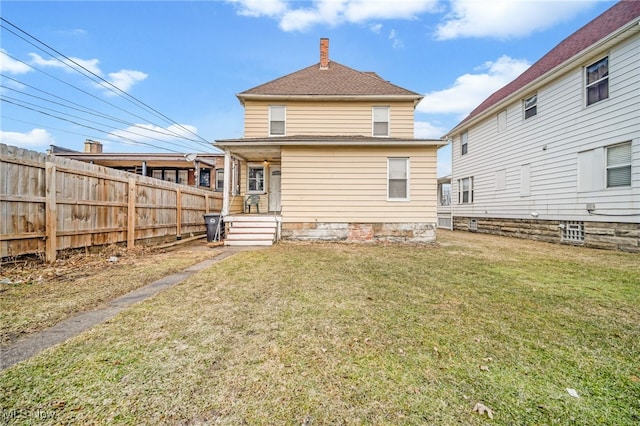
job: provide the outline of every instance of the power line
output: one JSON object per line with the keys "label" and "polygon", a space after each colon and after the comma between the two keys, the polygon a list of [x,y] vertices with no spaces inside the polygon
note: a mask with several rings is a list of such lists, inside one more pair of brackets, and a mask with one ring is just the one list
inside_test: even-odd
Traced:
{"label": "power line", "polygon": [[[183,125],[170,118],[101,77],[42,41],[16,26],[4,18],[0,17],[2,21],[56,53],[67,61],[60,59],[0,23],[0,27],[42,51],[73,70],[138,107],[163,119],[172,125],[198,138],[199,140],[190,138],[171,129],[159,126],[151,122],[151,126],[156,128],[150,128],[135,124],[84,106],[1,74],[2,76],[59,100],[80,107],[77,108],[37,96],[15,90],[6,86],[1,86],[7,89],[12,90],[30,97],[85,113],[103,118],[143,130],[202,145],[209,150],[215,149],[210,142]],[[130,142],[137,145],[145,145],[160,149],[177,152],[173,150],[128,138],[108,131],[71,120],[27,106],[29,105],[44,109],[103,126],[104,124],[35,104],[14,98],[6,99],[0,92],[0,100],[50,117],[69,122],[76,125],[105,133]],[[5,52],[1,52],[9,57],[49,77],[123,112],[148,122],[148,120],[130,111],[124,109],[93,94],[14,57]],[[192,150],[192,148],[172,139],[171,143]],[[154,140],[147,135],[142,135],[126,130],[121,131]],[[169,143],[165,140],[155,139],[162,143]],[[72,63],[80,69],[74,67],[69,64]],[[166,130],[161,132],[158,128]]]}
{"label": "power line", "polygon": [[[137,104],[152,112],[184,130],[200,139],[206,143],[210,143],[199,135],[145,103],[106,80],[60,52],[27,32],[18,27],[4,18],[0,17],[1,20],[30,38],[38,42],[83,70],[108,85],[111,91]],[[56,59],[73,69],[68,64],[56,57]],[[15,34],[14,32],[4,27],[7,30]],[[55,58],[55,57],[48,52],[46,53]],[[76,68],[75,70],[79,72]]]}
{"label": "power line", "polygon": [[115,122],[147,131],[167,136],[179,137],[188,141],[201,144],[202,142],[184,136],[180,136],[177,133],[152,129],[106,114],[94,109],[82,106],[82,105],[51,93],[44,91],[13,78],[0,73],[0,76],[40,92],[74,106],[70,106],[63,103],[54,101],[46,98],[34,95],[0,84],[0,87],[20,94],[26,96],[37,99],[67,108],[95,116],[107,119]]}

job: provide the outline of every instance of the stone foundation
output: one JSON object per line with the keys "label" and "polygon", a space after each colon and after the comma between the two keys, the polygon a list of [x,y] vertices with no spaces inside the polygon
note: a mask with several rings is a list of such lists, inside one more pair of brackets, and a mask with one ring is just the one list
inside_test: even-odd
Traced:
{"label": "stone foundation", "polygon": [[285,240],[330,241],[357,242],[377,242],[381,241],[394,242],[429,243],[436,241],[436,223],[294,223],[282,222],[281,237]]}
{"label": "stone foundation", "polygon": [[563,231],[561,226],[565,221],[549,220],[519,219],[484,218],[460,217],[456,216],[453,221],[453,230],[459,230],[470,231],[469,226],[471,218],[477,221],[477,230],[472,232],[484,233],[549,242],[584,246],[594,248],[640,253],[640,224],[603,222],[583,222],[584,241],[580,242],[563,240]]}

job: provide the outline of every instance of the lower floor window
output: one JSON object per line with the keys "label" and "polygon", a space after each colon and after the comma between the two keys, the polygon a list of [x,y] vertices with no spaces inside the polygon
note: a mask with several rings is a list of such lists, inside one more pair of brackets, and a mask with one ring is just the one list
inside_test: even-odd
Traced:
{"label": "lower floor window", "polygon": [[388,200],[408,200],[409,196],[409,158],[388,158]]}
{"label": "lower floor window", "polygon": [[254,166],[248,165],[248,191],[253,192],[264,192],[264,166]]}
{"label": "lower floor window", "polygon": [[473,177],[466,177],[468,178],[458,179],[458,204],[465,203],[473,203]]}

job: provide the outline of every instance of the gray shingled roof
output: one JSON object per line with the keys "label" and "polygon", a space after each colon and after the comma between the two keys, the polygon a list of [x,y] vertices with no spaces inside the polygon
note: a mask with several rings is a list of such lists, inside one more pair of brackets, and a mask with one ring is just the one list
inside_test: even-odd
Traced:
{"label": "gray shingled roof", "polygon": [[382,79],[375,73],[358,71],[333,61],[330,61],[328,69],[320,69],[320,63],[316,64],[242,92],[237,96],[241,99],[246,95],[283,96],[397,96],[416,98],[422,98],[420,94],[400,87]]}
{"label": "gray shingled roof", "polygon": [[455,129],[486,111],[519,90],[528,85],[591,46],[622,27],[638,18],[640,14],[640,1],[633,0],[619,2],[571,35],[564,40],[540,59],[514,80],[495,92],[474,109],[467,117],[454,127]]}

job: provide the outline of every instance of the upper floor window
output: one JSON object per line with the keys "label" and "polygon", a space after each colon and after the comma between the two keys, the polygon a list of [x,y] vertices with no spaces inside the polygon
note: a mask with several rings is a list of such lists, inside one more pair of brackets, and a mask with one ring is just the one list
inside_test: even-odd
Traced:
{"label": "upper floor window", "polygon": [[606,57],[586,67],[586,87],[587,105],[590,105],[605,99],[609,98],[608,65],[608,57]]}
{"label": "upper floor window", "polygon": [[247,188],[248,192],[264,192],[264,166],[260,165],[249,165],[248,169]]}
{"label": "upper floor window", "polygon": [[199,186],[202,187],[210,187],[210,169],[206,168],[200,168],[199,173]]}
{"label": "upper floor window", "polygon": [[389,107],[373,107],[373,136],[389,136]]}
{"label": "upper floor window", "polygon": [[466,177],[468,178],[458,179],[458,204],[465,203],[473,203],[473,177]]}
{"label": "upper floor window", "polygon": [[460,137],[461,145],[461,155],[466,155],[468,151],[468,131],[467,133],[466,131],[462,133]]}
{"label": "upper floor window", "polygon": [[631,142],[627,142],[607,147],[606,152],[606,179],[608,188],[612,187],[629,186],[631,185]]}
{"label": "upper floor window", "polygon": [[532,117],[537,115],[537,94],[535,94],[523,100],[524,116],[525,120]]}
{"label": "upper floor window", "polygon": [[388,158],[388,200],[403,201],[409,200],[409,158]]}
{"label": "upper floor window", "polygon": [[285,135],[285,128],[286,106],[269,106],[269,136],[281,136]]}

